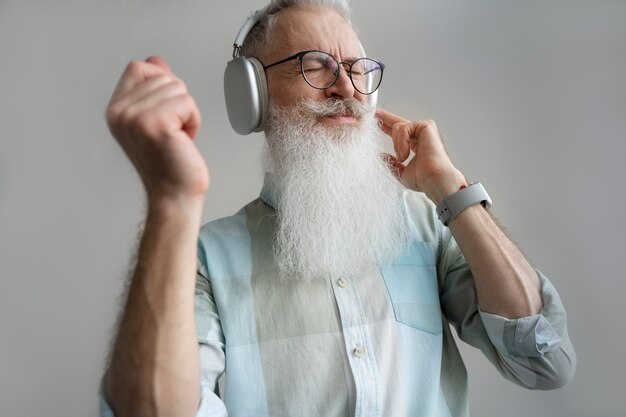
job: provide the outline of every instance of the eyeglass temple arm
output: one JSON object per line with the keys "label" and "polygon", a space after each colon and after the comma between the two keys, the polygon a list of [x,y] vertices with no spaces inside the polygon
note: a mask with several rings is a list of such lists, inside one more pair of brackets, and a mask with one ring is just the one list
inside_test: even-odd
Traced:
{"label": "eyeglass temple arm", "polygon": [[[266,69],[273,66],[284,63],[285,62],[296,59],[300,59],[304,52],[301,52],[296,54],[279,61],[262,67],[264,68],[262,69]],[[307,52],[309,51],[304,51]]]}

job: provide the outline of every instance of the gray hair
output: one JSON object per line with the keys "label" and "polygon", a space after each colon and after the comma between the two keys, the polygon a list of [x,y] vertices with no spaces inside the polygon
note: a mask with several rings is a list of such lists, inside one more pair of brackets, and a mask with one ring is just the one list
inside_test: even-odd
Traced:
{"label": "gray hair", "polygon": [[258,22],[247,35],[242,45],[241,52],[242,56],[254,57],[258,58],[261,54],[269,45],[271,38],[271,32],[277,21],[277,13],[282,10],[291,7],[301,6],[322,7],[334,9],[349,22],[350,10],[349,0],[271,0],[270,4],[259,11],[260,17]]}

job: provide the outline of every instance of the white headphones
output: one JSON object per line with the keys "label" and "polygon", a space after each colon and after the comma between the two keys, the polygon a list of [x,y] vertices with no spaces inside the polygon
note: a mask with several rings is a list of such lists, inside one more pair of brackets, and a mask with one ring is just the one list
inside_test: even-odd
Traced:
{"label": "white headphones", "polygon": [[[247,135],[253,132],[263,132],[269,109],[269,99],[268,88],[263,64],[257,58],[241,56],[240,51],[245,38],[255,25],[261,20],[265,10],[261,10],[246,20],[236,37],[234,43],[233,59],[227,63],[224,75],[224,92],[228,117],[232,127],[239,135]],[[375,106],[377,100],[378,90],[368,96],[369,102]],[[364,49],[361,44],[361,51],[365,57]]]}

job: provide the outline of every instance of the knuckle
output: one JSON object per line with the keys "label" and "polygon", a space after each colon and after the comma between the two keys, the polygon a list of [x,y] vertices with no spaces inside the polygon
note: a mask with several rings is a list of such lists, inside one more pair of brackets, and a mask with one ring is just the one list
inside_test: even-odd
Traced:
{"label": "knuckle", "polygon": [[437,127],[437,126],[434,120],[430,119],[429,119],[424,122],[428,125],[426,126],[436,129]]}
{"label": "knuckle", "polygon": [[143,134],[148,133],[155,123],[158,113],[152,108],[139,108],[135,106],[130,106],[124,110],[121,115],[121,125],[127,130]]}
{"label": "knuckle", "polygon": [[393,129],[394,136],[401,137],[406,137],[411,128],[411,124],[409,123],[403,122],[399,122],[394,125],[394,131]]}
{"label": "knuckle", "polygon": [[106,110],[105,115],[107,123],[110,127],[119,125],[122,119],[122,115],[123,111],[120,106],[119,102],[117,103],[113,103],[108,106]]}
{"label": "knuckle", "polygon": [[194,99],[191,95],[185,93],[176,97],[176,101],[177,107],[183,111],[187,112],[191,111],[192,112],[197,112],[197,106]]}
{"label": "knuckle", "polygon": [[183,100],[184,105],[192,109],[196,109],[197,107],[195,100],[192,96],[188,94],[184,94],[182,97],[182,102]]}
{"label": "knuckle", "polygon": [[133,123],[136,119],[136,114],[133,110],[131,106],[128,106],[121,110],[119,114],[119,122],[120,124],[125,126],[132,125]]}
{"label": "knuckle", "polygon": [[153,112],[145,111],[135,115],[128,114],[128,119],[129,125],[133,125],[136,129],[142,132],[147,132],[151,126],[155,125],[154,120]]}
{"label": "knuckle", "polygon": [[[187,90],[185,85],[172,78],[167,75],[163,75],[162,82],[158,84],[158,89],[154,91],[159,93],[163,93],[166,95],[163,97],[178,97],[187,94]],[[163,98],[164,101],[166,98]]]}
{"label": "knuckle", "polygon": [[139,114],[134,117],[134,122],[131,127],[132,131],[140,137],[144,138],[148,140],[152,139],[156,139],[161,133],[163,129],[164,123],[161,118],[155,116],[154,112],[150,112],[146,111]]}
{"label": "knuckle", "polygon": [[135,75],[140,73],[142,64],[143,63],[137,60],[133,60],[128,63],[125,72],[131,75]]}
{"label": "knuckle", "polygon": [[176,85],[180,87],[183,92],[187,94],[188,90],[186,83],[182,80],[177,78],[173,79],[173,80]]}
{"label": "knuckle", "polygon": [[172,81],[171,77],[166,74],[160,74],[156,75],[153,75],[155,76],[149,78],[146,82],[151,82],[157,84],[164,84],[171,83]]}
{"label": "knuckle", "polygon": [[182,96],[187,96],[188,94],[187,88],[186,87],[184,83],[180,82],[174,82],[173,86],[176,94]]}

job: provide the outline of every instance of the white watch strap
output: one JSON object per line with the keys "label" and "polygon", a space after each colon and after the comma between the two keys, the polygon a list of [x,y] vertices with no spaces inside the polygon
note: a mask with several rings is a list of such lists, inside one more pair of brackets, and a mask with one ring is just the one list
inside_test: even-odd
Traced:
{"label": "white watch strap", "polygon": [[446,226],[461,212],[470,206],[481,203],[486,209],[490,209],[492,202],[484,188],[479,182],[475,182],[449,196],[442,201],[436,208],[439,219]]}

